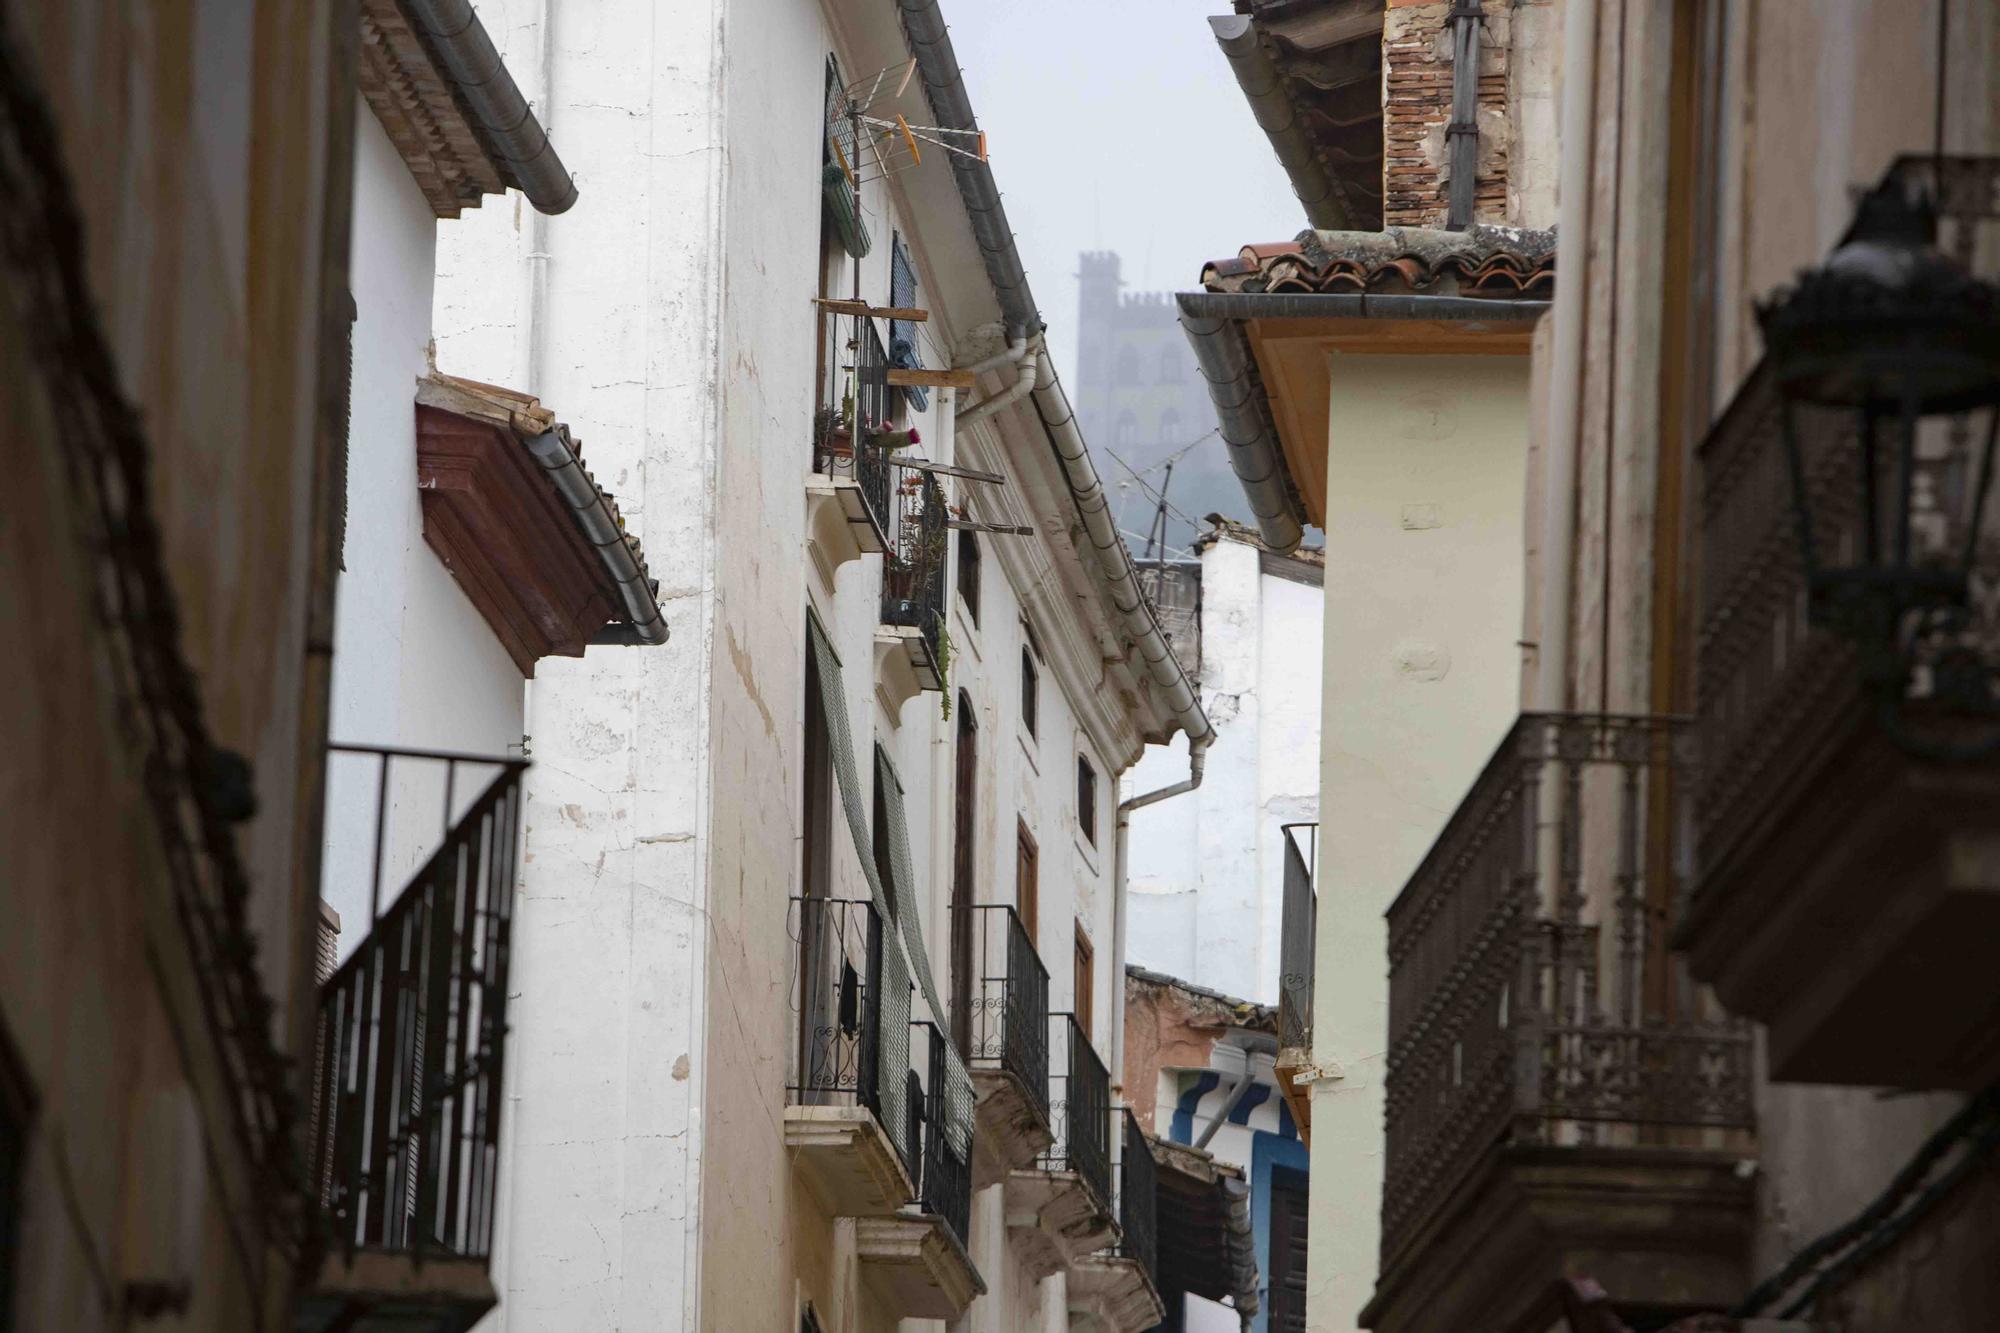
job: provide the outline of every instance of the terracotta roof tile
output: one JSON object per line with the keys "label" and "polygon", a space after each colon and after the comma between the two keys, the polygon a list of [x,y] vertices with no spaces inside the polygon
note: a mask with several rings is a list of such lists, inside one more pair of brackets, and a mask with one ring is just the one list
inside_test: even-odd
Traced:
{"label": "terracotta roof tile", "polygon": [[1245,245],[1235,258],[1212,261],[1203,268],[1202,283],[1208,291],[1260,293],[1382,293],[1547,298],[1554,289],[1556,250],[1553,231],[1478,226],[1462,233],[1420,228],[1392,228],[1378,232],[1303,232],[1292,242]]}

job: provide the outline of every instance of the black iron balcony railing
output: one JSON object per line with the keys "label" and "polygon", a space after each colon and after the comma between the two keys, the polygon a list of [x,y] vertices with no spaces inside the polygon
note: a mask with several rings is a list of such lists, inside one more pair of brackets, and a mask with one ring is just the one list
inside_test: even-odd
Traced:
{"label": "black iron balcony railing", "polygon": [[917,1201],[923,1212],[943,1218],[962,1247],[968,1243],[972,1173],[968,1155],[955,1151],[946,1128],[946,1035],[930,1022],[911,1023],[913,1063],[924,1060],[927,1077],[919,1083],[914,1067],[910,1073],[911,1143],[920,1144],[919,1196]]}
{"label": "black iron balcony railing", "polygon": [[[357,1248],[484,1260],[490,1253],[498,1149],[511,910],[516,872],[523,761],[337,744],[329,747],[343,764],[329,772],[329,803],[335,818],[327,872],[337,876],[365,864],[371,877],[370,931],[321,987],[314,1078],[317,1113],[306,1162],[331,1242],[351,1255]],[[382,885],[402,879],[398,865],[420,863],[404,889],[384,907]],[[343,810],[373,824],[372,839],[340,826]],[[372,800],[354,779],[373,768]],[[437,823],[411,812],[438,810]]]}
{"label": "black iron balcony railing", "polygon": [[825,475],[849,477],[857,482],[878,528],[885,535],[892,529],[891,474],[887,451],[876,437],[892,423],[893,390],[887,381],[890,362],[873,317],[841,315],[820,309],[820,362],[822,393],[814,424],[813,470]]}
{"label": "black iron balcony railing", "polygon": [[1282,1048],[1310,1048],[1311,1037],[1316,931],[1316,896],[1314,880],[1318,823],[1301,823],[1282,826],[1285,859],[1282,892],[1279,1006],[1279,1040]]}
{"label": "black iron balcony railing", "polygon": [[956,909],[970,913],[975,985],[970,999],[969,1066],[974,1069],[998,1069],[1015,1076],[1045,1122],[1050,1116],[1048,973],[1014,907],[1003,904],[984,904]]}
{"label": "black iron balcony railing", "polygon": [[[798,989],[798,1047],[788,1091],[794,1105],[860,1105],[882,1119],[879,1000],[882,992],[882,922],[872,902],[803,896],[792,900],[799,950]],[[892,1133],[902,1127],[883,1124]]]}
{"label": "black iron balcony railing", "polygon": [[1119,1110],[1121,1138],[1118,1179],[1118,1218],[1121,1234],[1113,1252],[1138,1262],[1157,1286],[1157,1169],[1149,1144],[1136,1118],[1128,1107]]}
{"label": "black iron balcony railing", "polygon": [[948,519],[943,493],[931,474],[907,470],[897,486],[898,513],[889,556],[885,563],[881,613],[882,623],[917,629],[934,668],[942,675],[943,661],[940,642],[944,623],[944,589],[947,557]]}
{"label": "black iron balcony railing", "polygon": [[1052,1143],[1037,1162],[1042,1169],[1075,1172],[1107,1209],[1112,1201],[1110,1136],[1112,1111],[1109,1073],[1072,1013],[1051,1014],[1053,1071],[1050,1076]]}
{"label": "black iron balcony railing", "polygon": [[1460,1184],[1502,1143],[1696,1146],[1752,1125],[1749,1030],[1720,1016],[1665,951],[1666,924],[1685,875],[1684,805],[1692,774],[1685,725],[1653,717],[1524,715],[1499,748],[1388,913],[1390,996],[1382,1252],[1385,1268]]}

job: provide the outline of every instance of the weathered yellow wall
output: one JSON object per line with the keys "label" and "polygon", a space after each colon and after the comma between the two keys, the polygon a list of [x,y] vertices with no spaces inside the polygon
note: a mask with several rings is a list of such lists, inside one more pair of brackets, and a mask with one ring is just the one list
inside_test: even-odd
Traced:
{"label": "weathered yellow wall", "polygon": [[[252,888],[248,911],[267,988],[289,1012],[310,995],[311,969],[291,963],[310,918],[294,865],[307,665],[305,634],[331,70],[345,69],[330,39],[345,6],[323,0],[284,13],[214,0],[167,0],[136,7],[83,1],[6,7],[3,22],[52,107],[82,224],[89,284],[125,390],[138,404],[149,441],[152,502],[179,611],[181,644],[197,675],[209,732],[254,763],[261,811],[238,835]],[[25,288],[10,265],[11,301],[0,305],[0,381],[8,385],[8,483],[0,501],[0,644],[16,667],[0,708],[0,868],[10,924],[0,935],[0,1025],[17,1050],[36,1105],[26,1160],[15,1328],[85,1330],[125,1326],[115,1310],[129,1281],[190,1285],[189,1329],[283,1328],[289,1284],[243,1206],[244,1148],[233,1135],[184,937],[168,896],[160,840],[140,783],[142,753],[112,676],[91,590],[103,567],[83,542],[67,458],[84,445],[56,428],[31,351],[49,345],[47,328],[23,323]]]}
{"label": "weathered yellow wall", "polygon": [[1326,548],[1321,824],[1313,1056],[1323,1075],[1313,1088],[1308,1323],[1318,1333],[1352,1329],[1375,1284],[1382,1169],[1383,1073],[1387,1026],[1386,934],[1382,916],[1515,716],[1521,619],[1528,368],[1525,356],[1334,356],[1331,369]]}

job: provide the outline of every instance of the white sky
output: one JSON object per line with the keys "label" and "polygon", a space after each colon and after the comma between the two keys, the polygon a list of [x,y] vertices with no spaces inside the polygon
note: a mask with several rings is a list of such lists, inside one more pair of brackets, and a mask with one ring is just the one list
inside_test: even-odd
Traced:
{"label": "white sky", "polygon": [[1076,257],[1082,250],[1118,250],[1128,290],[1192,290],[1205,260],[1233,255],[1244,243],[1290,239],[1307,223],[1208,26],[1207,15],[1230,12],[1229,0],[944,0],[945,15],[1034,294],[1050,327],[1060,375],[1073,387],[1076,361]]}

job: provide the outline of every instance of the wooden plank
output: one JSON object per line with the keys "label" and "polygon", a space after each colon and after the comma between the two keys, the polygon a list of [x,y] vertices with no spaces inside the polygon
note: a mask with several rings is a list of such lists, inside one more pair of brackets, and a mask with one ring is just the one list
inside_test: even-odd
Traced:
{"label": "wooden plank", "polygon": [[947,520],[947,527],[954,530],[1001,535],[1010,535],[1031,536],[1035,534],[1033,526],[1000,524],[988,524],[970,520],[952,518]]}
{"label": "wooden plank", "polygon": [[814,298],[815,303],[832,313],[856,316],[868,316],[908,322],[924,322],[928,320],[928,311],[916,308],[890,307],[874,307],[862,301],[828,298]]}
{"label": "wooden plank", "polygon": [[922,472],[933,473],[994,484],[1006,484],[1006,478],[1000,474],[959,466],[937,463],[924,459],[906,459],[892,456],[889,460],[892,465]]}
{"label": "wooden plank", "polygon": [[886,383],[892,386],[906,386],[972,388],[975,382],[974,373],[965,370],[927,369],[908,369],[892,367],[886,371]]}

